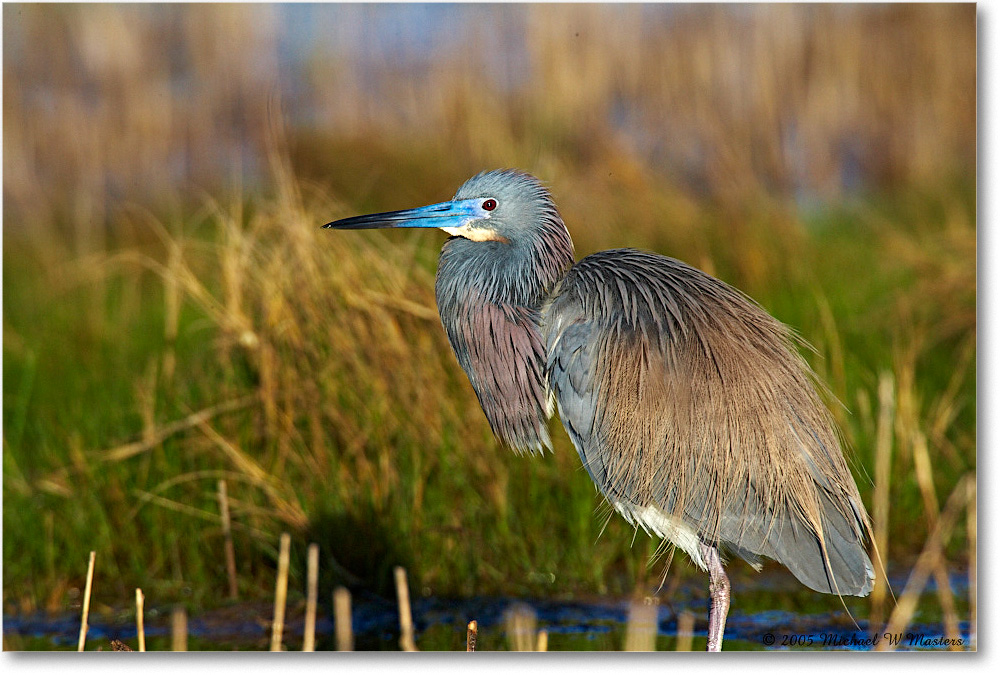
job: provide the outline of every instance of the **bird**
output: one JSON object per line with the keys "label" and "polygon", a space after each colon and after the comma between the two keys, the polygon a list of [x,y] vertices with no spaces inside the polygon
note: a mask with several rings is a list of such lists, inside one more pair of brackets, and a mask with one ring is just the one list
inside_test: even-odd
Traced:
{"label": "bird", "polygon": [[721,651],[732,588],[724,566],[735,555],[759,571],[764,558],[780,562],[806,587],[826,594],[866,596],[874,586],[874,571],[864,543],[871,540],[871,523],[842,451],[836,424],[818,392],[823,386],[796,348],[799,336],[739,290],[677,259],[629,248],[600,251],[576,261],[573,242],[548,188],[535,176],[514,168],[480,172],[465,182],[450,201],[417,208],[345,218],[321,226],[328,229],[437,228],[450,235],[441,249],[435,283],[436,301],[444,331],[497,440],[520,454],[538,454],[553,449],[547,422],[556,412],[600,494],[627,522],[683,551],[709,576],[708,651]]}

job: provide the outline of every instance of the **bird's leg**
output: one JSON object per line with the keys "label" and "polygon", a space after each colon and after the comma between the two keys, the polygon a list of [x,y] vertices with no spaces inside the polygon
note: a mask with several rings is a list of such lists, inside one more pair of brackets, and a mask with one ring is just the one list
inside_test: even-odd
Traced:
{"label": "bird's leg", "polygon": [[710,576],[710,587],[711,607],[710,605],[707,651],[721,651],[723,637],[730,601],[730,583],[724,568],[717,548],[702,542],[698,544],[703,558],[707,565]]}

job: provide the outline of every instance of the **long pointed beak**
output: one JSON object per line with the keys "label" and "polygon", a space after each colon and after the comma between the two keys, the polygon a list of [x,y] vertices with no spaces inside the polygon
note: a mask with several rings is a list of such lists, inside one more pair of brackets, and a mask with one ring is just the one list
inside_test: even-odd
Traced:
{"label": "long pointed beak", "polygon": [[323,228],[342,229],[423,228],[441,228],[454,229],[461,228],[478,219],[488,217],[488,212],[482,209],[480,199],[452,201],[411,209],[351,217],[331,222],[322,226]]}

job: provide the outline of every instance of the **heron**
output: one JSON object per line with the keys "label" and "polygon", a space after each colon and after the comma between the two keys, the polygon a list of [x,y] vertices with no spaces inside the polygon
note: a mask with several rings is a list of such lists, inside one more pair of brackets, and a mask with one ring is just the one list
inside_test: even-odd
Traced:
{"label": "heron", "polygon": [[450,201],[417,208],[345,218],[322,226],[340,230],[380,228],[438,228],[450,235],[440,253],[434,290],[440,319],[458,361],[468,377],[496,439],[521,454],[552,451],[548,421],[556,411],[585,468],[603,497],[627,522],[681,550],[709,577],[708,651],[721,651],[732,590],[724,566],[735,555],[759,570],[765,557],[783,564],[805,587],[828,594],[866,596],[874,586],[874,571],[864,543],[871,533],[870,521],[842,451],[835,421],[819,395],[820,382],[796,348],[797,335],[741,291],[677,259],[627,248],[597,252],[576,261],[573,242],[549,191],[539,179],[517,169],[480,172],[464,183]]}

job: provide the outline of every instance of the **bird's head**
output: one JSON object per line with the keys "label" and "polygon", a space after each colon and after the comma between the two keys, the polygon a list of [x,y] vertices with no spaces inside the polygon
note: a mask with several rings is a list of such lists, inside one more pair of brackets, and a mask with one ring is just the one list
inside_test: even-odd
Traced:
{"label": "bird's head", "polygon": [[480,173],[465,182],[450,201],[412,209],[352,217],[328,223],[322,227],[339,229],[412,228],[438,228],[450,234],[476,242],[490,241],[511,244],[535,239],[546,231],[565,229],[549,193],[539,180],[529,174],[514,170],[495,170]]}

